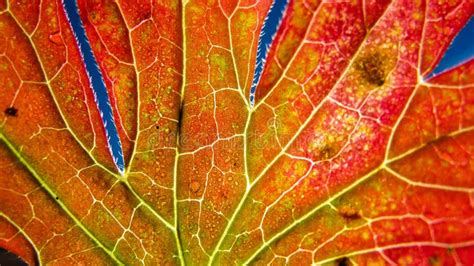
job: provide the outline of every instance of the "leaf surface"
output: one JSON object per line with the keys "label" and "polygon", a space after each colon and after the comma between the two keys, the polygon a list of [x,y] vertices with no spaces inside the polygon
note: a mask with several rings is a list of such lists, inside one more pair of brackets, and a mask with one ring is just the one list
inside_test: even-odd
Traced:
{"label": "leaf surface", "polygon": [[22,3],[0,0],[0,111],[0,227],[0,244],[33,265],[36,260],[43,264],[191,264],[340,264],[473,264],[474,229],[474,60],[468,62],[450,71],[425,81],[454,37],[473,14],[473,1],[291,1],[272,45],[252,108],[248,100],[253,77],[258,37],[271,1],[201,1],[112,1],[78,0],[79,9],[91,46],[105,80],[126,161],[125,176],[118,175],[108,150],[104,130],[78,49],[60,2],[50,0]]}

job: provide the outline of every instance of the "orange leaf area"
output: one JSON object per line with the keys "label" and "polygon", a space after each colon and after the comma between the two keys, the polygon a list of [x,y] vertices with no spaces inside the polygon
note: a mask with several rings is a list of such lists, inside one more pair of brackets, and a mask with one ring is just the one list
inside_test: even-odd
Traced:
{"label": "orange leaf area", "polygon": [[253,108],[248,101],[260,30],[272,0],[186,0],[146,1],[78,0],[80,14],[106,84],[126,161],[125,175],[116,172],[86,72],[60,1],[0,1],[0,246],[22,257],[28,264],[61,265],[226,265],[243,264],[264,265],[470,265],[474,263],[474,59],[429,80],[423,79],[435,66],[453,38],[473,14],[472,0],[437,1],[431,0],[335,1],[291,0],[268,56]]}

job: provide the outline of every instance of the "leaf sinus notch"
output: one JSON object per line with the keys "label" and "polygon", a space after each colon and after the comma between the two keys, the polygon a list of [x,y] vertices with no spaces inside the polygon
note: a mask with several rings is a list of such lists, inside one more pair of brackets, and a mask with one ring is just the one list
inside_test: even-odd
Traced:
{"label": "leaf sinus notch", "polygon": [[108,148],[117,169],[121,176],[124,176],[125,165],[122,146],[115,121],[110,100],[102,73],[95,57],[93,53],[91,45],[89,41],[82,21],[79,14],[79,8],[76,0],[62,0],[62,5],[68,21],[74,35],[89,81],[91,87],[93,92],[95,102],[100,113],[101,118],[105,131]]}
{"label": "leaf sinus notch", "polygon": [[255,99],[256,89],[260,81],[264,68],[270,47],[272,46],[275,37],[281,25],[283,18],[288,6],[290,0],[274,0],[265,18],[259,37],[257,48],[257,52],[254,73],[251,87],[249,95],[250,108],[255,105]]}

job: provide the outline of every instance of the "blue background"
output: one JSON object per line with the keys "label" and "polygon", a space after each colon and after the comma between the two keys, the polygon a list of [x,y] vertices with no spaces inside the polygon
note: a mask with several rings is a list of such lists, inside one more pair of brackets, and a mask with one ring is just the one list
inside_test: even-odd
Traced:
{"label": "blue background", "polygon": [[474,20],[472,16],[468,22],[458,34],[453,41],[441,60],[437,66],[428,77],[431,77],[452,68],[465,62],[470,59],[474,58]]}
{"label": "blue background", "polygon": [[91,86],[94,92],[95,100],[100,112],[103,124],[104,125],[109,148],[118,171],[123,175],[124,167],[124,160],[121,142],[119,137],[110,102],[110,100],[102,74],[92,50],[84,28],[83,23],[79,15],[78,5],[76,0],[63,0],[63,6],[73,31],[82,56],[85,67],[90,80]]}

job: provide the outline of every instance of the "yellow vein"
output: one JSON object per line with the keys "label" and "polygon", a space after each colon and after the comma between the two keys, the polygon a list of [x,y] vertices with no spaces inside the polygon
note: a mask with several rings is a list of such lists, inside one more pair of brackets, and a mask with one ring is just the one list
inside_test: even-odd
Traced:
{"label": "yellow vein", "polygon": [[[177,192],[178,186],[178,167],[180,154],[179,151],[180,135],[181,125],[182,121],[178,121],[178,125],[176,137],[176,145],[174,165],[173,174],[173,204],[174,226],[176,230],[174,235],[179,257],[180,263],[182,265],[186,265],[184,258],[182,246],[179,231],[179,227],[178,198]],[[181,7],[181,20],[182,42],[182,78],[181,82],[179,111],[180,113],[178,119],[182,119],[182,113],[184,109],[184,95],[186,83],[186,44],[186,23],[185,12],[187,1],[180,1]]]}
{"label": "yellow vein", "polygon": [[306,40],[307,40],[311,30],[313,28],[313,24],[317,15],[322,7],[323,3],[322,4],[322,0],[318,5],[317,9],[313,11],[313,15],[312,16],[309,24],[307,28],[306,29],[305,34],[299,43],[297,48],[295,52],[293,53],[284,70],[277,81],[262,99],[254,105],[253,109],[258,109],[258,108],[269,96],[274,90],[282,81],[285,77],[290,68],[293,64],[294,61],[296,60],[297,56],[302,49],[304,45]]}
{"label": "yellow vein", "polygon": [[470,193],[474,192],[474,188],[464,187],[457,187],[439,184],[428,183],[422,182],[414,181],[402,175],[391,168],[387,166],[384,169],[386,170],[394,176],[399,179],[409,184],[409,185],[426,188],[442,190],[448,191],[459,192],[463,192]]}
{"label": "yellow vein", "polygon": [[124,182],[124,183],[134,196],[158,218],[167,228],[172,229],[173,233],[175,231],[173,227],[161,216],[145,201],[137,194],[127,180],[113,172],[109,169],[105,167],[100,163],[96,159],[79,139],[70,127],[64,115],[61,110],[54,94],[51,87],[50,82],[47,78],[46,72],[42,63],[39,57],[38,51],[31,38],[31,37],[21,25],[13,14],[10,13],[11,17],[15,20],[16,24],[21,28],[23,32],[27,37],[33,49],[34,49],[37,61],[40,65],[42,71],[48,88],[57,109],[62,119],[65,124],[68,131],[73,137],[83,150],[87,153],[89,157],[94,163],[96,165],[111,175]]}
{"label": "yellow vein", "polygon": [[[244,171],[246,179],[246,189],[239,202],[236,208],[228,222],[226,227],[220,237],[210,257],[209,264],[211,266],[214,259],[216,255],[219,250],[219,248],[222,244],[230,229],[234,220],[235,220],[247,197],[250,192],[251,188],[251,184],[249,175],[248,171],[247,140],[247,134],[245,133],[243,135],[244,141],[243,139],[244,150],[243,148],[244,164]],[[250,124],[251,119],[251,115],[249,112],[247,119],[244,131],[247,132]]]}
{"label": "yellow vein", "polygon": [[[43,189],[53,198],[55,198],[56,194],[47,184],[28,162],[23,157],[20,153],[8,139],[0,132],[0,140],[2,140],[19,161],[24,165],[40,184]],[[120,265],[124,264],[116,257],[114,253],[102,244],[94,235],[91,231],[85,227],[79,219],[75,217],[75,216],[67,207],[62,201],[55,201],[61,208],[74,222],[95,244],[106,252],[114,261]]]}
{"label": "yellow vein", "polygon": [[31,37],[21,25],[15,16],[10,12],[9,13],[14,20],[18,26],[22,29],[23,33],[28,39],[35,53],[36,59],[40,67],[49,91],[56,107],[67,129],[73,137],[75,141],[79,144],[81,148],[85,151],[95,164],[110,174],[118,178],[118,175],[116,173],[105,167],[100,163],[97,160],[79,139],[75,133],[74,133],[61,110],[58,102],[52,89],[50,84],[51,80],[48,79],[45,69],[41,60],[40,59],[38,51]]}
{"label": "yellow vein", "polygon": [[[328,94],[312,112],[308,118],[305,122],[294,135],[285,146],[282,150],[262,171],[255,179],[251,184],[246,191],[232,217],[229,221],[225,232],[227,232],[233,223],[237,215],[236,215],[240,210],[249,193],[250,190],[264,175],[273,165],[285,152],[291,145],[310,122],[315,114],[317,113],[331,93],[329,92]],[[331,90],[332,91],[342,80],[345,77],[358,55],[361,51],[368,37],[372,31],[376,27],[373,27],[366,35],[364,39],[360,44],[357,49],[350,61],[339,78],[335,83]],[[383,13],[379,18],[375,24],[377,24],[385,15],[387,11],[391,7],[387,7]],[[265,98],[255,105],[257,107],[264,102]],[[251,115],[255,112],[256,108],[254,108],[251,113]],[[217,245],[215,249],[219,249],[221,245]],[[316,15],[313,15],[311,25],[313,21]],[[272,238],[272,242],[276,239]],[[215,250],[213,254],[217,253]],[[390,5],[394,2],[392,1]],[[320,207],[319,205],[316,209]],[[276,234],[279,236],[281,234]],[[317,13],[317,10],[314,12]],[[284,230],[285,232],[288,230]],[[219,242],[222,243],[222,241]],[[256,254],[253,255],[256,256]]]}
{"label": "yellow vein", "polygon": [[[141,130],[140,129],[140,110],[141,106],[140,95],[140,78],[138,73],[138,69],[136,63],[136,55],[133,43],[133,39],[131,35],[130,27],[124,18],[128,31],[128,35],[131,42],[131,46],[133,62],[133,65],[135,69],[135,74],[137,82],[136,89],[137,87],[137,112],[136,116],[137,122],[137,136],[136,136],[129,165],[127,169],[124,182],[133,195],[146,207],[167,227],[172,231],[177,247],[179,259],[183,266],[184,262],[182,254],[182,250],[179,239],[179,234],[176,220],[177,215],[175,213],[175,219],[174,226],[167,221],[137,193],[132,187],[129,182],[127,178],[130,172],[135,156],[137,150],[138,142]],[[122,16],[125,17],[122,9],[119,3],[116,3],[119,10]],[[174,202],[178,202],[175,199]],[[176,206],[174,208],[176,211]]]}
{"label": "yellow vein", "polygon": [[232,14],[227,18],[227,29],[229,37],[229,48],[231,55],[234,71],[235,76],[237,84],[239,90],[239,94],[240,94],[246,106],[246,107],[248,111],[250,107],[248,99],[245,96],[243,90],[245,89],[241,87],[239,71],[237,67],[236,57],[235,56],[233,46],[233,42],[231,26],[231,20],[233,16],[238,8],[239,3],[238,3]]}
{"label": "yellow vein", "polygon": [[390,245],[380,246],[376,246],[375,248],[365,249],[344,254],[333,257],[315,262],[313,263],[317,265],[322,265],[341,258],[346,257],[350,257],[358,255],[362,255],[367,254],[373,252],[380,252],[384,250],[391,249],[395,249],[411,247],[417,247],[426,246],[442,248],[455,248],[453,249],[474,246],[474,241],[469,241],[457,243],[444,243],[440,242],[418,241],[412,242],[407,242]]}
{"label": "yellow vein", "polygon": [[334,200],[339,197],[356,187],[368,179],[381,170],[383,165],[381,165],[374,169],[363,177],[358,179],[354,182],[327,199],[327,200],[320,204],[304,215],[293,222],[284,229],[280,231],[269,239],[268,241],[264,241],[263,245],[259,246],[261,247],[251,255],[244,264],[249,264],[252,260],[272,243],[276,240],[284,235],[293,229],[293,228],[302,223],[306,220],[310,218],[318,211],[323,207],[330,204]]}
{"label": "yellow vein", "polygon": [[444,137],[455,137],[464,133],[468,133],[474,131],[474,126],[463,128],[462,129],[455,131],[452,132],[446,135],[440,136],[439,137],[435,139],[422,144],[418,146],[408,150],[401,154],[391,158],[387,158],[386,163],[388,164],[402,159],[424,148],[429,145],[433,144],[434,142],[443,138]]}
{"label": "yellow vein", "polygon": [[41,265],[41,256],[40,252],[34,243],[34,242],[26,232],[14,221],[7,215],[3,212],[0,211],[0,217],[4,218],[6,220],[13,226],[26,238],[33,248],[35,250],[38,261]]}

